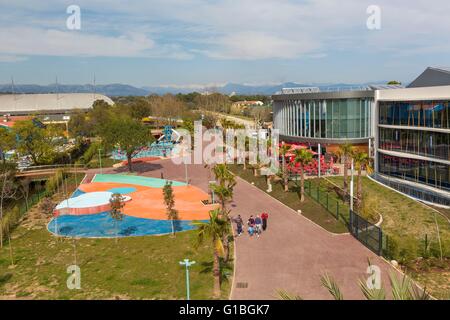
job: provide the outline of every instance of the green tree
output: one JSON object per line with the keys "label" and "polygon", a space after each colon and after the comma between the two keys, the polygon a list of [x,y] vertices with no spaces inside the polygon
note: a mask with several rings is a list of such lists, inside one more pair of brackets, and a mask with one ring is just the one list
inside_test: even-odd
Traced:
{"label": "green tree", "polygon": [[4,217],[4,205],[6,200],[12,199],[16,199],[18,190],[15,178],[16,169],[15,164],[7,163],[3,164],[3,162],[0,166],[0,249],[3,245],[4,232],[7,231],[9,236],[9,231],[5,227],[3,219]]}
{"label": "green tree", "polygon": [[4,129],[0,127],[0,154],[1,160],[5,165],[6,159],[5,153],[10,150],[14,149],[16,145],[16,138],[13,132],[9,129]]}
{"label": "green tree", "polygon": [[99,135],[102,130],[103,130],[105,125],[107,125],[116,114],[120,113],[120,111],[114,112],[114,107],[102,100],[97,100],[93,103],[93,107],[89,111],[87,117],[89,128],[91,128],[91,135]]}
{"label": "green tree", "polygon": [[129,102],[120,107],[126,110],[126,111],[132,118],[137,120],[141,120],[146,117],[149,117],[152,113],[151,106],[147,98],[143,97],[133,97],[133,99]]}
{"label": "green tree", "polygon": [[394,80],[392,80],[388,82],[387,85],[401,85],[401,82]]}
{"label": "green tree", "polygon": [[124,205],[125,198],[119,193],[115,193],[111,196],[110,200],[110,204],[111,206],[110,215],[111,217],[114,221],[116,232],[116,242],[117,244],[118,236],[118,222],[122,221],[124,216],[122,210],[125,204]]}
{"label": "green tree", "polygon": [[166,181],[166,183],[163,188],[163,192],[164,202],[166,206],[166,213],[168,218],[171,222],[172,228],[172,236],[175,236],[175,221],[178,220],[178,212],[175,208],[174,210],[175,204],[175,197],[173,191],[172,182],[170,181]]}
{"label": "green tree", "polygon": [[341,145],[340,144],[338,154],[341,159],[342,159],[344,166],[344,183],[343,188],[345,195],[345,197],[348,193],[348,178],[349,162],[354,152],[354,146],[348,143],[346,143]]}
{"label": "green tree", "polygon": [[137,120],[133,119],[128,116],[115,116],[103,125],[99,134],[104,144],[110,149],[117,147],[121,149],[126,155],[128,162],[128,170],[132,173],[132,159],[142,148],[144,146],[151,142],[153,139],[147,127]]}
{"label": "green tree", "polygon": [[357,180],[356,207],[361,210],[363,199],[362,174],[363,167],[369,175],[372,171],[371,162],[371,160],[368,154],[364,152],[359,151],[355,151],[352,155],[353,160],[355,165],[355,167],[357,170]]}
{"label": "green tree", "polygon": [[236,182],[234,174],[231,172],[226,164],[216,164],[213,168],[213,172],[217,183],[212,185],[213,189],[220,201],[221,209],[223,214],[225,214],[227,209],[226,208],[226,203],[231,200],[232,200],[233,196],[233,192]]}
{"label": "green tree", "polygon": [[288,181],[288,176],[286,158],[286,154],[291,151],[291,146],[287,145],[288,144],[283,144],[279,149],[279,154],[282,158],[282,166],[281,170],[284,188],[284,192],[288,192],[289,188]]}
{"label": "green tree", "polygon": [[70,120],[68,124],[69,132],[69,137],[75,137],[73,138],[82,137],[90,137],[94,135],[93,131],[92,121],[88,120],[88,115],[82,110],[76,110],[71,114]]}
{"label": "green tree", "polygon": [[56,147],[61,145],[61,139],[57,139],[63,136],[62,131],[55,127],[50,126],[48,127],[42,127],[38,126],[31,120],[17,121],[13,128],[13,132],[16,134],[18,139],[17,144],[17,149],[20,154],[25,155],[30,155],[35,165],[52,162],[56,154]]}
{"label": "green tree", "polygon": [[[215,195],[219,198],[221,209],[221,215],[229,224],[231,223],[230,219],[229,212],[226,207],[227,202],[231,201],[233,199],[234,189],[236,182],[234,174],[231,172],[226,164],[216,164],[213,168],[213,172],[217,183],[211,185],[211,188]],[[224,259],[226,263],[229,259],[230,237],[230,233],[225,233],[222,241],[224,245],[225,257]]]}
{"label": "green tree", "polygon": [[228,233],[228,220],[221,218],[221,212],[217,209],[209,212],[210,218],[208,222],[204,222],[194,221],[193,225],[197,227],[196,247],[199,247],[206,239],[210,239],[212,241],[213,249],[213,265],[214,287],[213,291],[215,298],[220,298],[221,290],[220,292],[221,281],[220,262],[220,258],[224,256],[224,246],[222,241],[223,235]]}
{"label": "green tree", "polygon": [[300,196],[300,201],[304,203],[304,190],[305,192],[304,185],[304,167],[312,161],[312,154],[309,150],[305,149],[295,149],[294,152],[294,159],[295,163],[298,163],[300,168],[301,181]]}

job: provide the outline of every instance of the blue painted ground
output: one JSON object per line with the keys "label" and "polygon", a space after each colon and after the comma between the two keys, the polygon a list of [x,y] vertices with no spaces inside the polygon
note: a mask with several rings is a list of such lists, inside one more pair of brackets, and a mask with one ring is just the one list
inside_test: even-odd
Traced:
{"label": "blue painted ground", "polygon": [[[172,232],[171,222],[168,220],[156,220],[140,218],[124,215],[123,220],[117,222],[111,218],[108,212],[98,214],[77,216],[69,215],[64,215],[52,219],[48,226],[48,230],[52,233],[56,233],[63,236],[87,238],[94,237],[113,237],[140,236],[151,235],[168,234]],[[191,224],[192,221],[175,221],[175,232],[196,229]]]}
{"label": "blue painted ground", "polygon": [[[99,214],[87,215],[63,215],[52,219],[48,225],[48,230],[52,233],[64,236],[86,238],[99,238],[137,236],[155,235],[168,234],[172,232],[172,225],[170,220],[157,220],[141,218],[124,215],[122,220],[115,222],[107,211]],[[162,188],[166,180],[136,176],[103,174],[98,174],[94,177],[95,182],[118,182],[149,186]],[[174,222],[175,232],[191,230],[196,228],[191,225],[192,221],[179,220]],[[109,192],[127,194],[137,190],[132,187],[120,187],[108,190]],[[75,198],[86,193],[78,189],[72,194],[71,198]],[[174,185],[185,185],[185,183],[174,181]]]}

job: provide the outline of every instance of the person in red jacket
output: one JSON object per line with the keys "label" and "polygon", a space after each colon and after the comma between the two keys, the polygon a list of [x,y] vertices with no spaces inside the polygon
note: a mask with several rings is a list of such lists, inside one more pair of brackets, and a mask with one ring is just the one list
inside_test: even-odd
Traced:
{"label": "person in red jacket", "polygon": [[265,231],[267,228],[268,213],[264,212],[261,214],[262,224],[262,229]]}

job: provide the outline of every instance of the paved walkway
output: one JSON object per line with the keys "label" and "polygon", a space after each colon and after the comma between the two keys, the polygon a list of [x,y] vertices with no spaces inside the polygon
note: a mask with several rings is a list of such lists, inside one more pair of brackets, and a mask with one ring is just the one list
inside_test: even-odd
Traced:
{"label": "paved walkway", "polygon": [[[258,238],[244,235],[236,239],[236,262],[235,275],[231,299],[278,299],[277,290],[282,289],[301,296],[305,299],[330,299],[328,292],[321,286],[320,276],[326,272],[333,276],[338,283],[346,299],[359,299],[363,298],[358,285],[358,279],[366,279],[367,259],[381,268],[383,284],[388,287],[388,270],[392,269],[385,261],[374,254],[350,235],[333,235],[282,204],[257,188],[239,178],[235,190],[234,202],[230,204],[233,215],[241,214],[245,221],[249,216],[265,211],[269,213],[268,230]],[[169,159],[135,166],[136,170],[146,176],[161,177],[162,172],[165,178],[184,181],[185,177],[184,166],[176,166]],[[190,183],[208,191],[208,181],[212,179],[207,169],[200,165],[188,165]],[[239,283],[247,283],[247,288],[239,288]]]}

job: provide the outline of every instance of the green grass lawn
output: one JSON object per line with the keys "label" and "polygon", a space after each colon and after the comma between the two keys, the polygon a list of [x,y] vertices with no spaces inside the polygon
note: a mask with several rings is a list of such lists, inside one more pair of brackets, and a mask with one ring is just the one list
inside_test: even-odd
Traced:
{"label": "green grass lawn", "polygon": [[[290,192],[285,192],[281,183],[273,183],[273,191],[268,194],[295,210],[301,210],[303,215],[317,224],[329,231],[335,233],[346,233],[348,231],[344,223],[335,219],[327,210],[318,203],[309,197],[305,195],[305,201],[301,203],[297,192],[295,192],[296,185],[294,182],[290,182]],[[251,169],[244,170],[242,165],[230,165],[230,170],[245,180],[251,183],[253,182],[256,187],[266,192],[267,186],[265,177],[254,177],[253,172]]]}
{"label": "green grass lawn", "polygon": [[[28,230],[19,226],[12,241],[15,264],[14,268],[10,268],[9,247],[0,248],[0,297],[25,297],[43,299],[184,299],[186,294],[185,281],[185,271],[178,261],[188,258],[197,262],[190,270],[191,299],[211,299],[213,282],[211,269],[212,259],[212,249],[208,244],[196,250],[192,246],[195,230],[177,234],[175,238],[168,236],[151,236],[119,239],[117,245],[113,239],[82,239],[76,241],[77,263],[81,269],[81,290],[69,290],[66,286],[67,274],[65,269],[75,261],[73,240],[65,239],[57,241],[46,229]],[[223,284],[223,298],[227,299],[230,286],[229,281]]]}
{"label": "green grass lawn", "polygon": [[[402,263],[405,271],[426,288],[437,298],[450,299],[450,225],[448,220],[432,209],[425,206],[418,202],[385,187],[363,176],[363,190],[365,200],[370,204],[366,206],[363,214],[369,217],[378,217],[378,211],[382,214],[383,220],[381,227],[383,231],[388,237],[388,241],[396,241],[395,258]],[[437,225],[439,229],[444,260],[439,260],[440,252],[438,240]],[[333,182],[341,187],[343,183],[343,177],[328,177]],[[425,250],[425,236],[427,234],[428,250]],[[426,258],[430,255],[438,258]],[[425,259],[415,259],[419,257],[425,257]]]}
{"label": "green grass lawn", "polygon": [[[438,224],[442,239],[450,241],[450,225],[446,219],[430,208],[428,208],[420,203],[385,187],[373,181],[366,177],[363,177],[363,189],[365,200],[370,202],[370,206],[366,207],[365,215],[378,218],[378,211],[382,214],[383,219],[382,226],[383,231],[389,234],[394,235],[400,238],[409,237],[414,237],[418,239],[424,239],[425,233],[432,239],[436,239],[437,235],[436,220]],[[343,186],[343,177],[328,177],[327,179],[340,186]]]}
{"label": "green grass lawn", "polygon": [[[101,163],[103,168],[113,167],[114,164],[123,162],[121,160],[117,160],[113,159],[109,156],[102,156]],[[100,163],[98,157],[93,157],[92,159],[86,166],[91,169],[98,168],[100,168]]]}
{"label": "green grass lawn", "polygon": [[[208,242],[196,249],[194,245],[196,231],[178,232],[176,237],[166,236],[153,236],[120,238],[116,244],[115,239],[76,239],[76,260],[81,269],[81,290],[68,290],[66,284],[68,274],[66,273],[67,267],[75,263],[74,244],[72,239],[57,239],[46,230],[46,224],[50,218],[41,216],[35,206],[25,217],[20,226],[13,232],[12,239],[14,266],[10,267],[10,252],[7,243],[0,251],[0,298],[75,299],[186,299],[185,269],[178,263],[186,257],[197,262],[190,268],[191,292],[191,299],[211,299],[213,286],[212,266],[213,248]],[[229,280],[222,283],[222,299],[228,299],[231,284],[232,266],[222,272],[229,274]]]}

